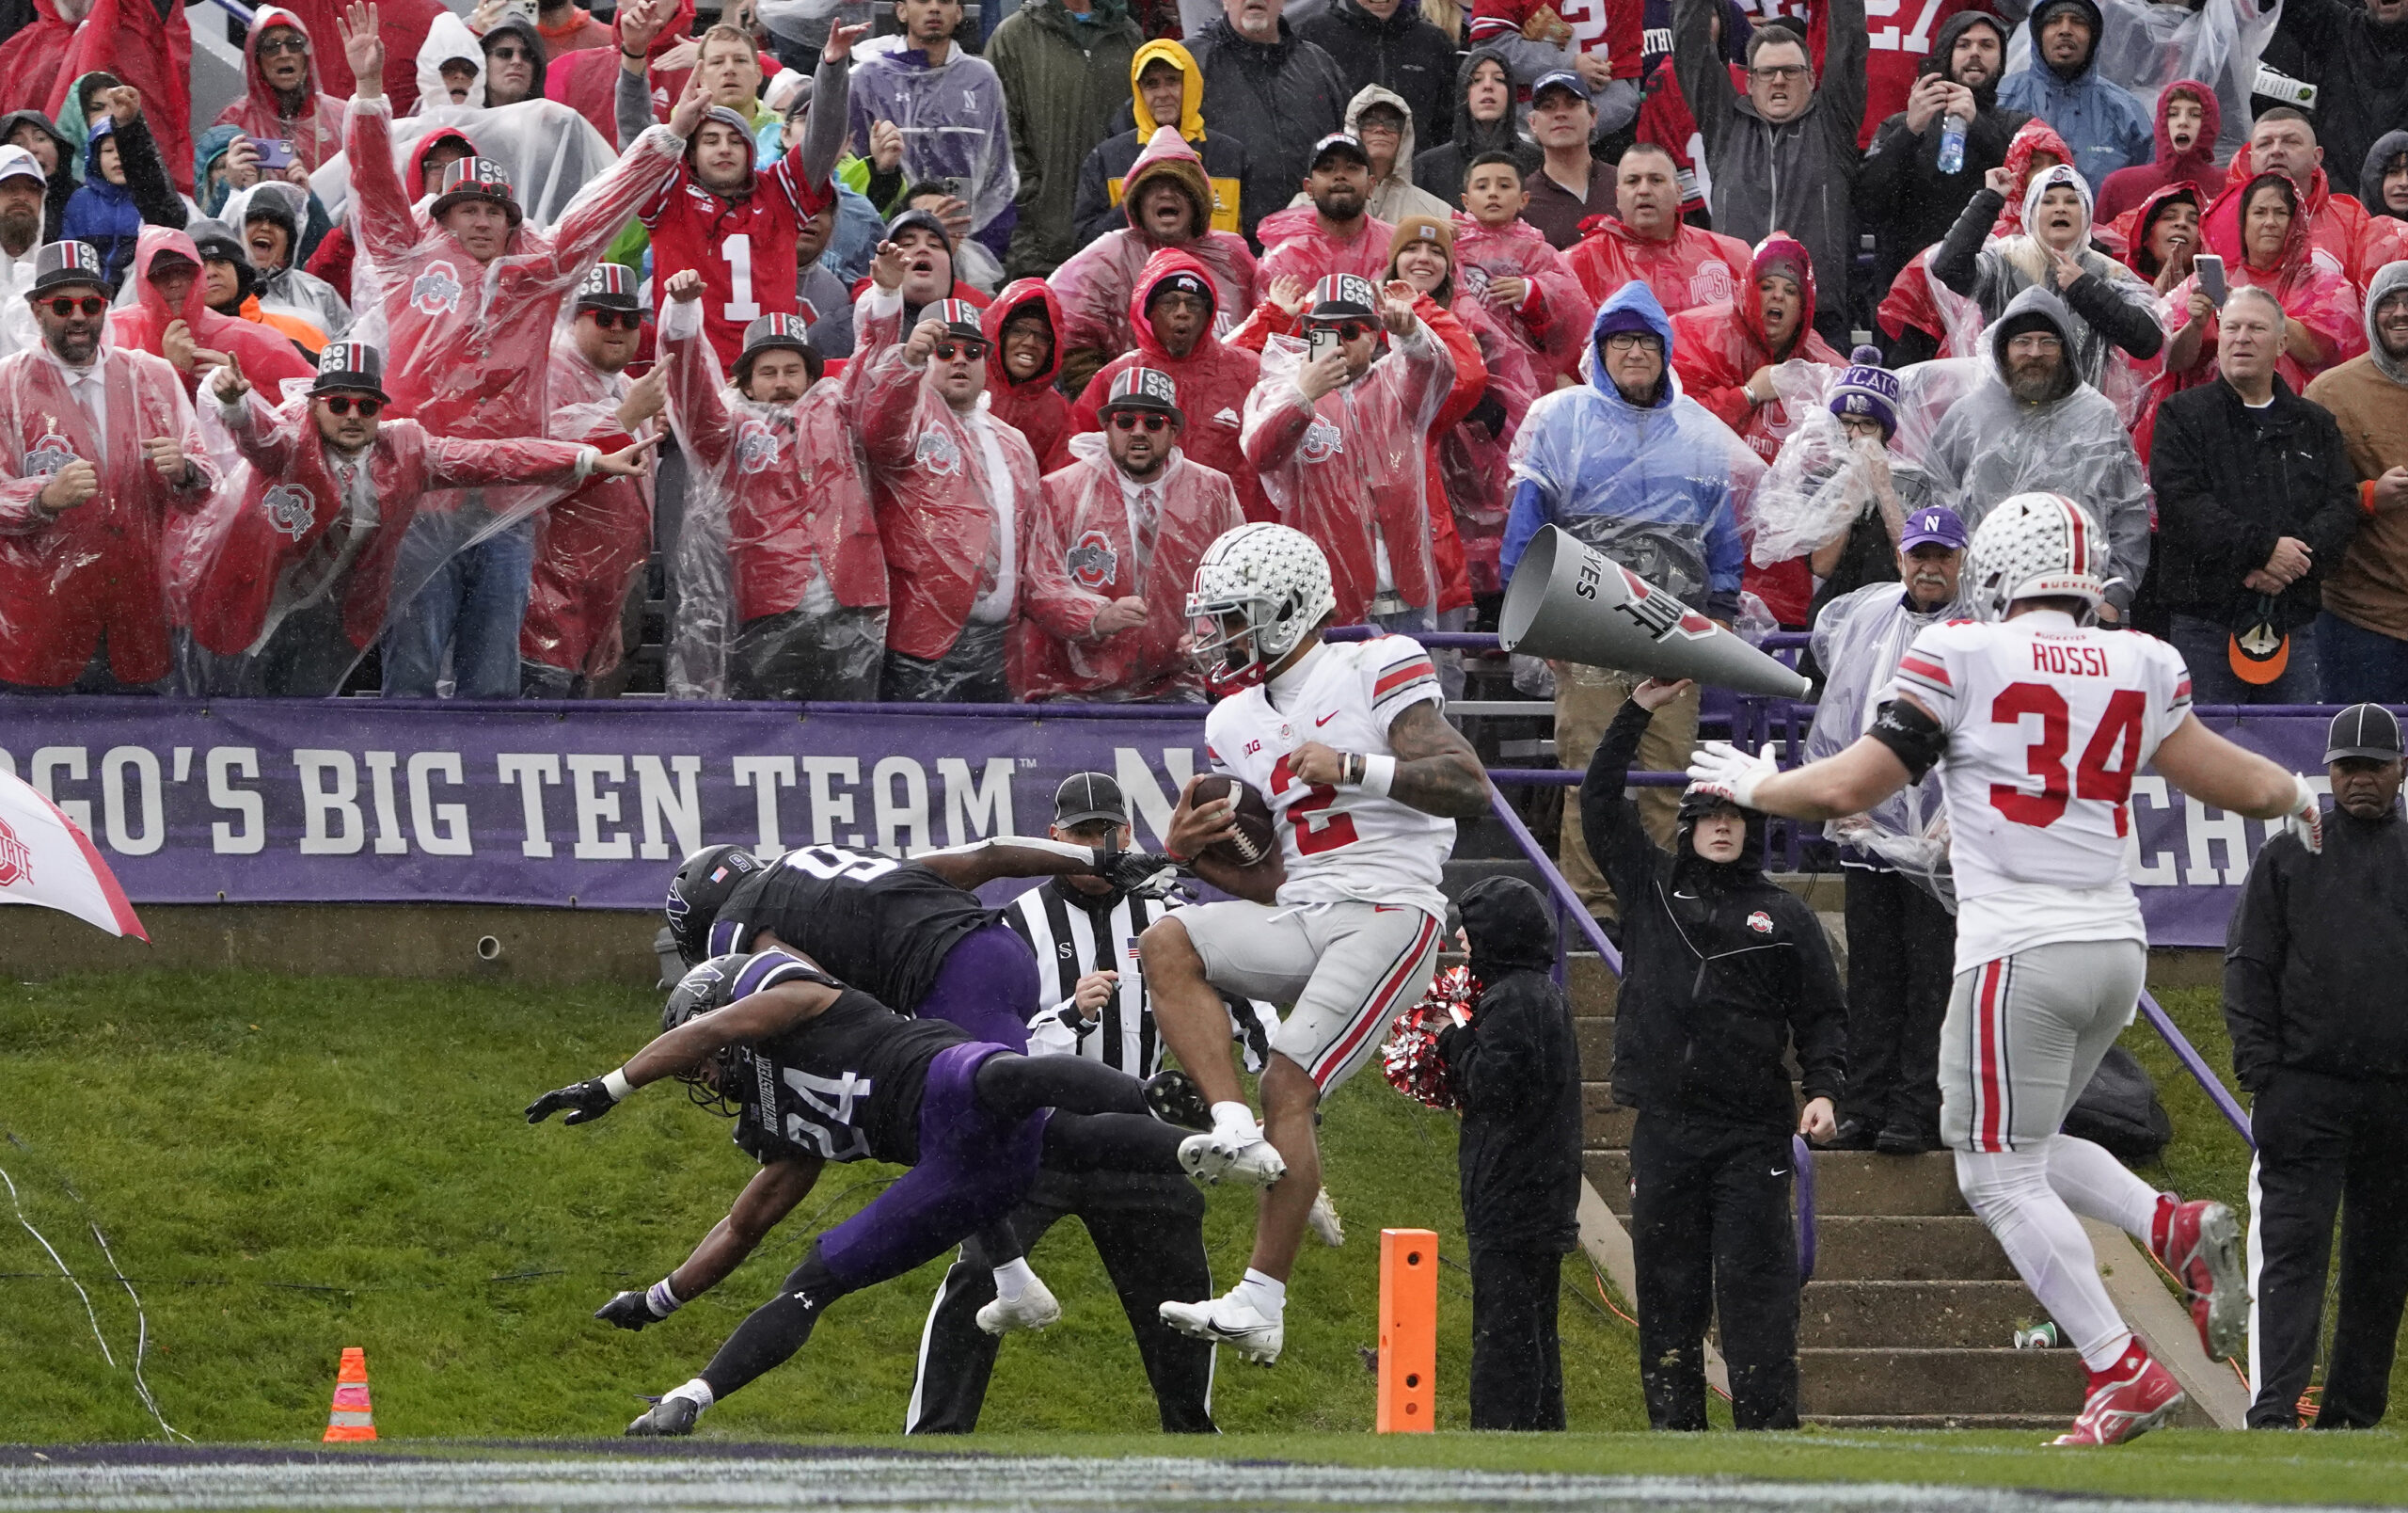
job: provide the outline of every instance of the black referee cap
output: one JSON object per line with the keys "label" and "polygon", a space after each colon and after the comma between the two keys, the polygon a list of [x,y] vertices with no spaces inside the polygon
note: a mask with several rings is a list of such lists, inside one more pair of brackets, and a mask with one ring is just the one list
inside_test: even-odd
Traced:
{"label": "black referee cap", "polygon": [[1098,820],[1107,820],[1121,826],[1129,823],[1127,804],[1118,784],[1109,775],[1092,772],[1074,773],[1057,788],[1054,824],[1065,829]]}
{"label": "black referee cap", "polygon": [[2399,722],[2389,709],[2374,703],[2361,703],[2343,709],[2333,717],[2328,729],[2328,749],[2324,758],[2328,764],[2347,758],[2363,758],[2386,762],[2402,758],[2402,739]]}

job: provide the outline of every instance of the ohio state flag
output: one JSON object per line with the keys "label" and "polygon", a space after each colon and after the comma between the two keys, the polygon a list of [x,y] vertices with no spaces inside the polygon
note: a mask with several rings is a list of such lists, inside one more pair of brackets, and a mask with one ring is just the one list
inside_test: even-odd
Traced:
{"label": "ohio state flag", "polygon": [[0,772],[0,902],[36,904],[68,913],[113,935],[133,935],[147,942],[149,937],[115,877],[87,836],[38,790],[13,775]]}

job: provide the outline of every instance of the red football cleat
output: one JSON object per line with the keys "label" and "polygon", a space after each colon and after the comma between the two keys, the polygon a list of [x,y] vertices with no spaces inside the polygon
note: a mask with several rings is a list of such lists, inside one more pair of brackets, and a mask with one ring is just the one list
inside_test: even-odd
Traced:
{"label": "red football cleat", "polygon": [[2115,1366],[2104,1372],[2086,1371],[2088,1392],[2084,1406],[2070,1430],[2052,1442],[2058,1446],[2107,1445],[2124,1442],[2165,1424],[2187,1398],[2171,1374],[2151,1359],[2136,1338]]}
{"label": "red football cleat", "polygon": [[2240,1225],[2230,1209],[2218,1202],[2200,1201],[2175,1203],[2163,1228],[2163,1239],[2156,1257],[2181,1282],[2204,1350],[2212,1360],[2234,1360],[2243,1348],[2249,1302],[2242,1259]]}

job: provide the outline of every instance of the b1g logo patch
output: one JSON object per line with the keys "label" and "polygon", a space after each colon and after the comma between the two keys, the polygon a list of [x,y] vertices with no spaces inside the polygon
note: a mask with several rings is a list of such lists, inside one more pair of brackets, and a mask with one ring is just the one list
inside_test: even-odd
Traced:
{"label": "b1g logo patch", "polygon": [[264,492],[261,502],[273,527],[298,542],[314,523],[315,500],[307,489],[289,484],[279,484]]}
{"label": "b1g logo patch", "polygon": [[1306,431],[1300,444],[1300,454],[1307,463],[1320,463],[1335,455],[1342,454],[1342,434],[1336,425],[1324,419],[1317,417]]}
{"label": "b1g logo patch", "polygon": [[431,263],[412,283],[410,303],[416,309],[428,315],[455,311],[464,287],[453,266],[447,260]]}
{"label": "b1g logo patch", "polygon": [[31,883],[33,870],[31,852],[5,820],[0,820],[0,887]]}
{"label": "b1g logo patch", "polygon": [[914,463],[933,475],[946,477],[956,476],[961,472],[962,463],[959,450],[951,435],[944,430],[931,430],[921,437],[915,449]]}
{"label": "b1g logo patch", "polygon": [[747,420],[738,428],[737,442],[737,456],[739,469],[745,474],[758,474],[776,465],[782,454],[782,442],[770,427],[756,420]]}
{"label": "b1g logo patch", "polygon": [[45,434],[23,455],[21,472],[24,477],[48,476],[56,473],[69,463],[76,460],[76,454],[71,443],[54,430]]}
{"label": "b1g logo patch", "polygon": [[1076,583],[1086,590],[1099,592],[1115,581],[1117,570],[1117,554],[1101,530],[1088,530],[1066,554],[1066,569]]}
{"label": "b1g logo patch", "polygon": [[1748,928],[1760,934],[1770,934],[1775,928],[1768,915],[1761,910],[1751,914],[1745,921]]}

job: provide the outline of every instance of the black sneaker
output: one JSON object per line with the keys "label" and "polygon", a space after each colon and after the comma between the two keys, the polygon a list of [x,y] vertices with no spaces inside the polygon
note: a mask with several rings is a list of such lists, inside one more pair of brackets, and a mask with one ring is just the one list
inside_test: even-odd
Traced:
{"label": "black sneaker", "polygon": [[1817,1148],[1827,1151],[1871,1151],[1876,1149],[1879,1132],[1868,1120],[1852,1117],[1841,1121],[1834,1136]]}
{"label": "black sneaker", "polygon": [[680,1396],[667,1396],[655,1400],[653,1407],[630,1424],[624,1432],[626,1437],[680,1437],[691,1434],[701,1409],[691,1399]]}
{"label": "black sneaker", "polygon": [[1213,1127],[1210,1107],[1193,1078],[1179,1069],[1166,1069],[1145,1080],[1142,1091],[1149,1108],[1158,1120],[1177,1126],[1208,1132]]}
{"label": "black sneaker", "polygon": [[1914,1155],[1937,1151],[1943,1148],[1936,1131],[1922,1125],[1902,1121],[1894,1121],[1881,1127],[1872,1147],[1881,1154],[1893,1155]]}

